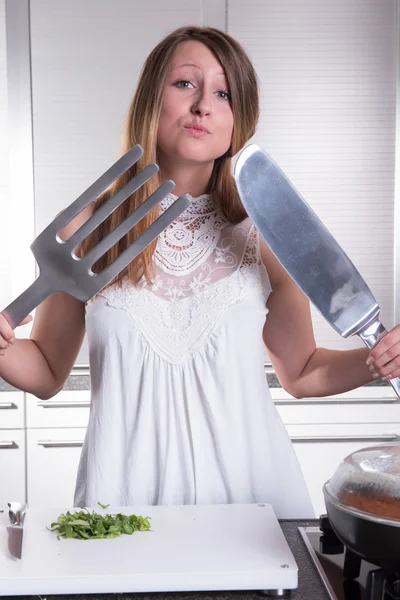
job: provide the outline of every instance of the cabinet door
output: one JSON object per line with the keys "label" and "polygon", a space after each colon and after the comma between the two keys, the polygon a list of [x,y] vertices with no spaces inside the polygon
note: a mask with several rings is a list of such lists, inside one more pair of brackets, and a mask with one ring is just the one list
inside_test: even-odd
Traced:
{"label": "cabinet door", "polygon": [[27,491],[28,503],[30,507],[72,507],[76,476],[82,446],[85,434],[85,428],[50,428],[48,429],[33,429],[27,431]]}
{"label": "cabinet door", "polygon": [[0,508],[4,509],[8,501],[26,501],[25,476],[25,439],[24,430],[0,430]]}

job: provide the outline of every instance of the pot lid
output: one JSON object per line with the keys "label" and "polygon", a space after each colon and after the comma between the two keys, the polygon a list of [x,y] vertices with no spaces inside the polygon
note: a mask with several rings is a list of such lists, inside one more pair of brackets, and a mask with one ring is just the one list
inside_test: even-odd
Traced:
{"label": "pot lid", "polygon": [[344,504],[364,512],[382,517],[400,519],[400,443],[391,443],[386,445],[363,448],[349,455],[342,461],[326,487],[331,496],[337,499]]}

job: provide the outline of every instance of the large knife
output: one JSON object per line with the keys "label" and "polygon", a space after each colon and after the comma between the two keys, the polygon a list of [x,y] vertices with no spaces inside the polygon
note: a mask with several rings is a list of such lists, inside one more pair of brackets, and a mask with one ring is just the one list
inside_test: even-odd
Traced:
{"label": "large knife", "polygon": [[9,508],[9,516],[10,524],[7,528],[8,536],[8,548],[11,555],[21,560],[22,553],[23,533],[23,526],[26,510],[26,504],[15,502],[8,502],[7,504]]}
{"label": "large knife", "polygon": [[[242,151],[237,160],[234,174],[238,191],[244,207],[267,244],[285,269],[296,282],[321,314],[339,334],[346,338],[353,335],[359,335],[368,348],[372,348],[387,331],[379,319],[380,309],[372,293],[361,275],[339,244],[295,188],[281,169],[265,151],[255,144],[251,144]],[[396,393],[400,398],[400,378],[389,380]]]}

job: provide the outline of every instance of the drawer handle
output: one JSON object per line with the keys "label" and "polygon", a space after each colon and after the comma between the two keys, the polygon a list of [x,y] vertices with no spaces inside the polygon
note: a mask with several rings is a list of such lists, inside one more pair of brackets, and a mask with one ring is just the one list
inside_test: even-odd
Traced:
{"label": "drawer handle", "polygon": [[386,441],[398,441],[400,438],[400,436],[396,434],[377,434],[375,435],[358,435],[326,436],[291,436],[290,440],[294,443],[321,442],[354,442],[363,441],[367,442]]}
{"label": "drawer handle", "polygon": [[0,449],[14,449],[18,448],[18,444],[14,441],[0,441]]}
{"label": "drawer handle", "polygon": [[65,401],[64,402],[47,400],[49,401],[38,401],[37,404],[38,407],[49,408],[73,408],[86,407],[90,407],[90,401],[85,400]]}
{"label": "drawer handle", "polygon": [[19,408],[18,407],[14,402],[0,402],[0,410],[15,409]]}
{"label": "drawer handle", "polygon": [[84,442],[75,440],[70,441],[62,440],[41,440],[36,443],[40,446],[43,446],[44,448],[75,447],[80,447],[84,444],[82,443]]}
{"label": "drawer handle", "polygon": [[386,404],[400,404],[400,399],[396,397],[383,398],[379,397],[372,398],[355,398],[329,399],[321,400],[320,398],[301,400],[293,400],[285,398],[273,398],[274,404],[281,406],[305,406],[314,405],[323,406],[330,405],[328,406],[337,405],[356,405],[361,404],[365,405]]}

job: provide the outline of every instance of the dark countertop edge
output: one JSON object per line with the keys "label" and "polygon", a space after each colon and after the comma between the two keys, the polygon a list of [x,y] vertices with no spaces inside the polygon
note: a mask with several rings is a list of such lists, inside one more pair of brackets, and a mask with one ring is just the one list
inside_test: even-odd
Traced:
{"label": "dark countertop edge", "polygon": [[[318,527],[318,520],[281,520],[280,525],[298,566],[299,574],[298,589],[291,591],[290,600],[329,600],[329,596],[300,535],[298,527]],[[265,600],[269,597],[256,590],[240,590],[238,591],[174,592],[140,593],[103,594],[59,595],[25,596],[0,596],[4,600],[53,600],[117,600],[117,598],[124,600],[178,600]]]}
{"label": "dark countertop edge", "polygon": [[[69,391],[90,390],[90,376],[88,373],[88,368],[77,370],[77,373],[72,372],[62,389],[65,391]],[[274,373],[268,372],[266,374],[268,382],[270,388],[282,388],[277,377]],[[0,392],[19,391],[14,387],[10,385],[2,379],[0,377]],[[390,385],[389,382],[379,381],[374,381],[362,387],[385,387]]]}

